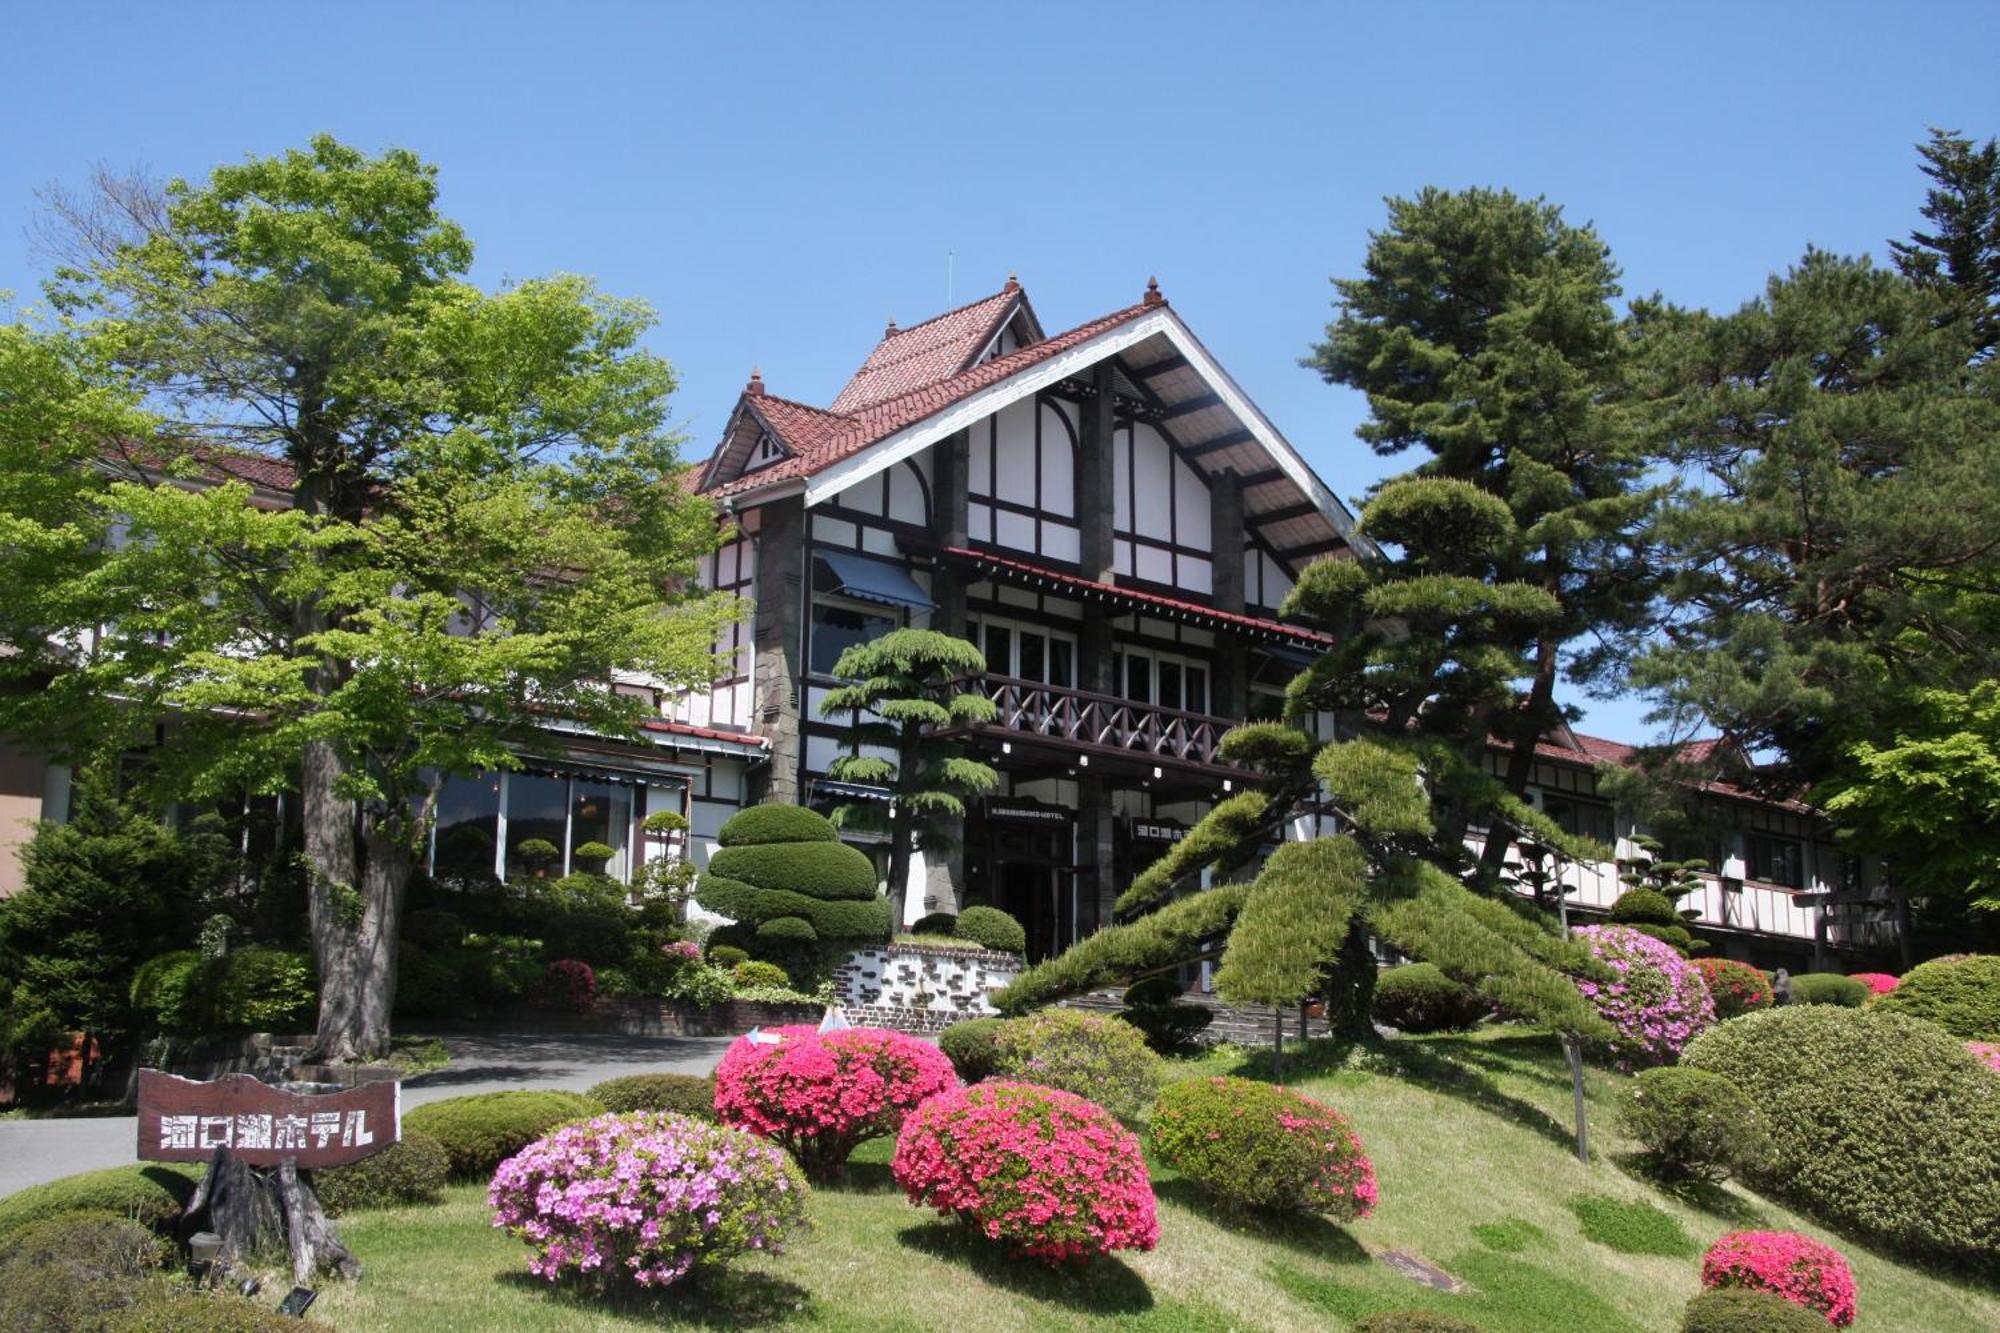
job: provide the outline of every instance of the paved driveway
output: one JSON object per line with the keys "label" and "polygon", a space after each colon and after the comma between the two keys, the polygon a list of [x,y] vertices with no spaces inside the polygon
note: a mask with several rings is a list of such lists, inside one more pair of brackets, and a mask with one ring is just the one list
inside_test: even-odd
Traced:
{"label": "paved driveway", "polygon": [[[452,1096],[529,1087],[583,1090],[611,1076],[643,1072],[708,1073],[728,1046],[730,1038],[654,1038],[588,1035],[553,1037],[482,1035],[444,1037],[453,1061],[448,1068],[404,1082],[402,1100],[405,1108]],[[74,1120],[0,1121],[0,1196],[62,1176],[136,1161],[136,1120],[133,1116]]]}

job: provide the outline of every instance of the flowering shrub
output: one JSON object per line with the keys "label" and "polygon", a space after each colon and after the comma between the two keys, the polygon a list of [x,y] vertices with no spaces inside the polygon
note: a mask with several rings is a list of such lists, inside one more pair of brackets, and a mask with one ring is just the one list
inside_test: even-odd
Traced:
{"label": "flowering shrub", "polygon": [[701,947],[691,940],[673,940],[660,945],[662,954],[670,960],[677,960],[683,964],[700,960],[702,956]]}
{"label": "flowering shrub", "polygon": [[1701,975],[1691,963],[1670,946],[1625,926],[1582,927],[1574,934],[1614,975],[1614,981],[1600,983],[1583,977],[1575,985],[1619,1034],[1605,1045],[1623,1068],[1672,1063],[1691,1038],[1715,1023],[1715,1008]]}
{"label": "flowering shrub", "polygon": [[1349,1122],[1334,1109],[1283,1087],[1232,1077],[1185,1080],[1166,1089],[1156,1102],[1151,1129],[1153,1145],[1160,1158],[1204,1189],[1236,1205],[1325,1214],[1342,1221],[1368,1216],[1379,1195],[1373,1168]]}
{"label": "flowering shrub", "polygon": [[1703,1259],[1701,1277],[1704,1288],[1739,1287],[1771,1291],[1800,1306],[1816,1310],[1838,1328],[1854,1323],[1856,1288],[1848,1263],[1836,1250],[1797,1233],[1742,1231],[1727,1233],[1712,1245]]}
{"label": "flowering shrub", "polygon": [[1726,958],[1702,958],[1694,960],[1694,966],[1708,987],[1718,1021],[1725,1021],[1751,1011],[1770,1007],[1774,1001],[1774,993],[1769,980],[1762,971],[1749,964]]}
{"label": "flowering shrub", "polygon": [[925,1102],[903,1126],[892,1162],[892,1172],[912,1202],[954,1216],[1020,1255],[1056,1261],[1079,1260],[1121,1248],[1152,1249],[1159,1236],[1154,1196],[1138,1140],[1104,1109],[1074,1094],[1030,1084],[992,1081],[945,1092]]}
{"label": "flowering shrub", "polygon": [[958,1082],[949,1059],[935,1046],[887,1029],[853,1028],[821,1034],[812,1026],[764,1028],[764,1035],[780,1038],[775,1044],[758,1044],[742,1038],[731,1045],[718,1065],[715,1107],[722,1122],[759,1133],[785,1146],[813,1178],[836,1176],[855,1147],[864,1140],[897,1132],[911,1111],[930,1097],[954,1088]]}
{"label": "flowering shrub", "polygon": [[671,1112],[610,1114],[560,1129],[500,1164],[488,1191],[495,1224],[532,1246],[531,1271],[552,1281],[571,1273],[663,1287],[700,1266],[716,1266],[747,1250],[779,1251],[786,1233],[806,1223],[807,1188],[800,1174],[780,1150],[749,1135]]}
{"label": "flowering shrub", "polygon": [[544,977],[544,994],[552,1006],[573,1012],[588,1012],[594,1005],[597,995],[596,975],[588,964],[574,959],[560,959],[548,964]]}
{"label": "flowering shrub", "polygon": [[1970,1041],[1965,1043],[1968,1050],[1996,1073],[2000,1073],[2000,1043]]}
{"label": "flowering shrub", "polygon": [[1151,1103],[1162,1082],[1164,1063],[1147,1045],[1143,1034],[1132,1025],[1104,1016],[1068,1009],[1048,1009],[1030,1016],[1002,1023],[995,1041],[995,1071],[1001,1076],[1068,1091],[1088,1098],[1121,1117],[1136,1117]]}
{"label": "flowering shrub", "polygon": [[1895,991],[1900,984],[1900,978],[1894,975],[1876,972],[1850,974],[1850,979],[1863,983],[1875,996]]}

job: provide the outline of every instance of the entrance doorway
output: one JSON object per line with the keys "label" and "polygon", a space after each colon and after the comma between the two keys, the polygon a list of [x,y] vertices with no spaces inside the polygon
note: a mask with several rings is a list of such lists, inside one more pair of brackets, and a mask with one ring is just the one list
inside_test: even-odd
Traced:
{"label": "entrance doorway", "polygon": [[1040,962],[1061,952],[1074,942],[1077,935],[1075,873],[1071,867],[1037,864],[1030,861],[1005,861],[996,865],[996,905],[1020,921],[1026,934],[1026,955],[1029,962]]}
{"label": "entrance doorway", "polygon": [[968,829],[967,863],[975,885],[994,906],[1016,918],[1025,930],[1027,959],[1033,963],[1054,956],[1073,944],[1079,935],[1077,877],[1074,861],[1074,813],[1028,799],[988,798]]}

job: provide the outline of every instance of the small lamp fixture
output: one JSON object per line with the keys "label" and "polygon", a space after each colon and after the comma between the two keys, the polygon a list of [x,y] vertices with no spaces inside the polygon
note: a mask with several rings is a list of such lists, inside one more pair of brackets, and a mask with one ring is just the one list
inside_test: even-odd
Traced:
{"label": "small lamp fixture", "polygon": [[209,1279],[223,1243],[219,1234],[211,1231],[197,1231],[189,1237],[190,1260],[189,1267],[190,1276],[199,1285],[206,1285]]}
{"label": "small lamp fixture", "polygon": [[1001,747],[1001,751],[1002,755],[1011,755],[1011,742],[1003,741]]}
{"label": "small lamp fixture", "polygon": [[1155,781],[1161,779],[1163,775],[1161,767],[1155,766],[1152,770],[1152,777]]}

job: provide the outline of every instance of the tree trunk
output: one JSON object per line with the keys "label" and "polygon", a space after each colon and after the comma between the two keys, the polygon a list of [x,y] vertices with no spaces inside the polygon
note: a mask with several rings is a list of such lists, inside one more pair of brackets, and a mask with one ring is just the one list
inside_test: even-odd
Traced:
{"label": "tree trunk", "polygon": [[299,1176],[294,1158],[286,1158],[275,1171],[255,1169],[227,1148],[217,1147],[187,1206],[183,1228],[187,1234],[206,1229],[221,1237],[214,1272],[223,1273],[246,1267],[250,1260],[286,1251],[291,1257],[294,1284],[307,1285],[323,1269],[350,1279],[359,1278],[361,1266],[336,1236],[307,1178]]}
{"label": "tree trunk", "polygon": [[388,1050],[395,990],[397,939],[403,900],[414,860],[406,843],[337,788],[347,770],[346,761],[330,743],[312,742],[306,746],[302,761],[301,801],[308,865],[310,930],[320,982],[320,1005],[312,1060],[329,1063],[374,1058]]}
{"label": "tree trunk", "polygon": [[1589,1150],[1586,1114],[1585,1085],[1581,1043],[1580,1038],[1565,1034],[1562,1039],[1563,1049],[1572,1077],[1575,1131],[1578,1161],[1585,1166],[1589,1166]]}
{"label": "tree trunk", "polygon": [[[1559,660],[1559,643],[1547,636],[1538,641],[1535,677],[1526,706],[1510,718],[1507,737],[1511,746],[1502,780],[1507,791],[1516,798],[1523,795],[1534,768],[1536,742],[1554,707],[1554,690]],[[1497,883],[1511,841],[1496,828],[1490,828],[1479,858],[1477,877],[1482,884]]]}

